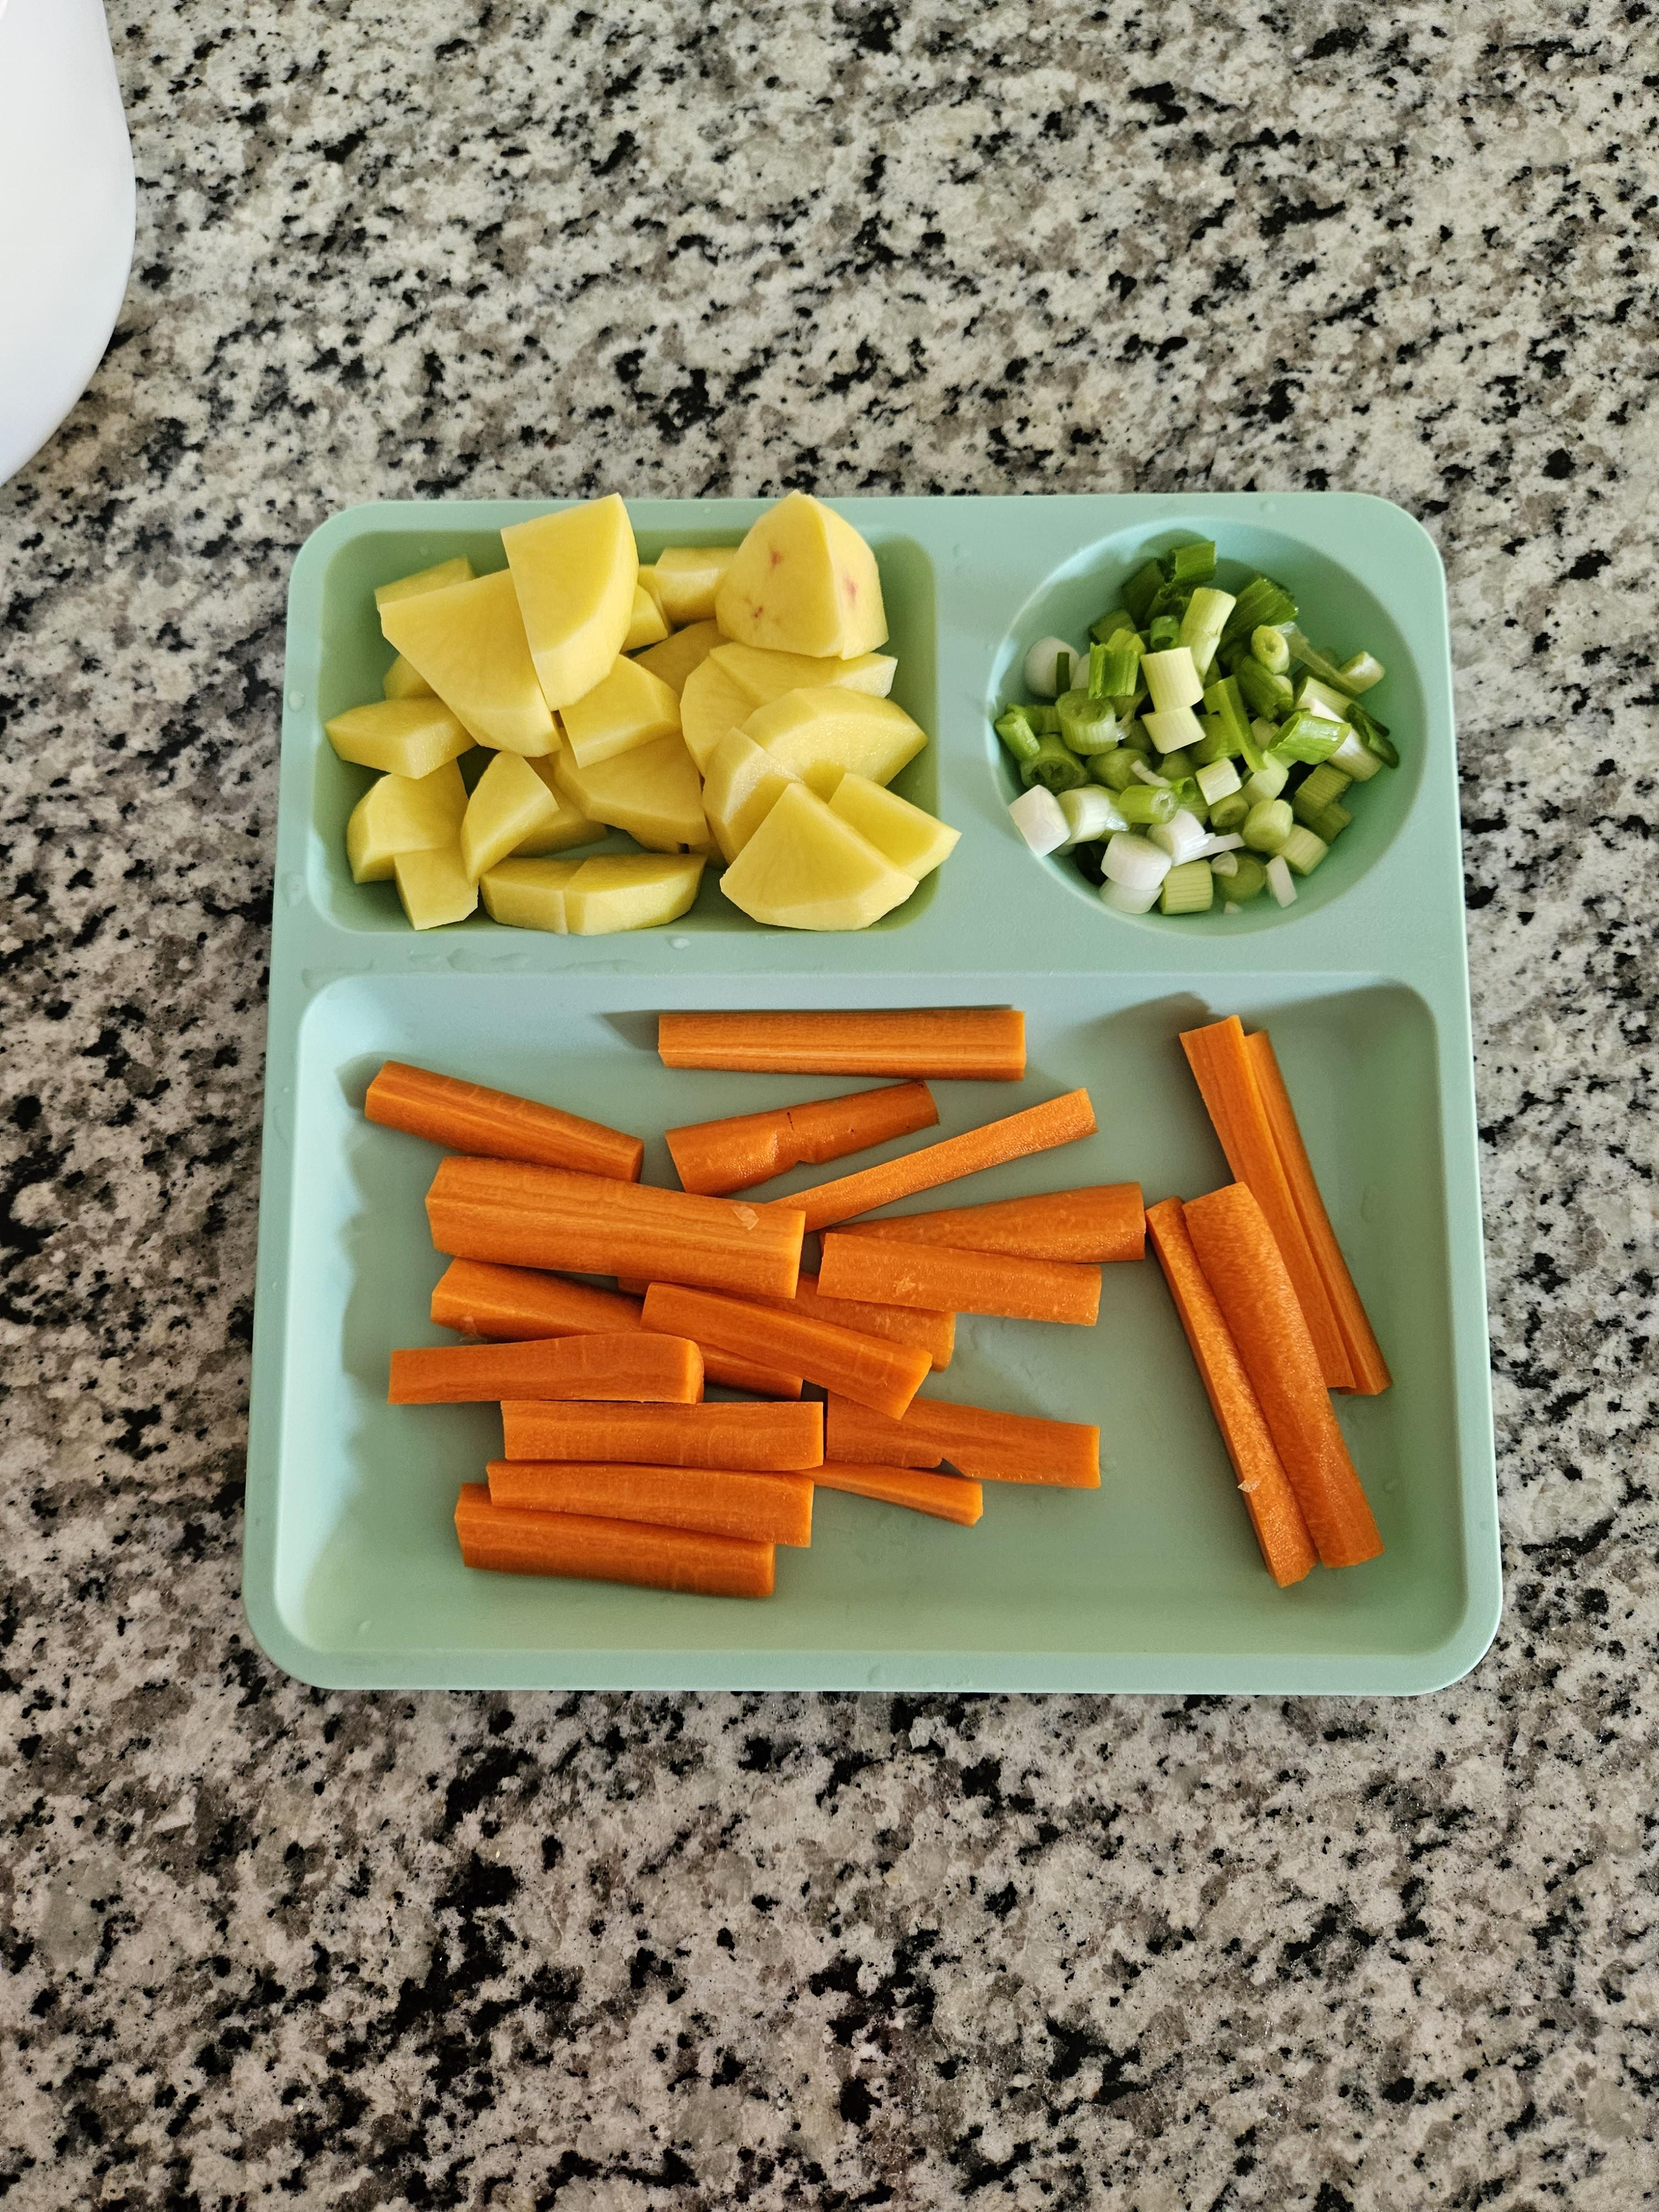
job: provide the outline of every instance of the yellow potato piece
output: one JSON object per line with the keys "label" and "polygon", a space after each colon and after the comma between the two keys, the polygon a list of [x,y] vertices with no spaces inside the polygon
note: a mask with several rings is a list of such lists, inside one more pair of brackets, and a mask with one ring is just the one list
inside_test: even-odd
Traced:
{"label": "yellow potato piece", "polygon": [[855,771],[884,786],[927,744],[927,733],[893,702],[836,686],[798,690],[754,710],[743,726],[751,739],[805,780],[820,797],[827,798],[844,772]]}
{"label": "yellow potato piece", "polygon": [[402,655],[398,653],[383,678],[383,695],[388,700],[434,696],[431,686]]}
{"label": "yellow potato piece", "polygon": [[719,645],[712,655],[725,672],[759,706],[796,689],[836,685],[883,697],[890,693],[898,663],[890,655],[870,653],[847,659],[816,658],[726,642]]}
{"label": "yellow potato piece", "polygon": [[632,619],[639,562],[631,525],[621,498],[615,495],[507,526],[501,534],[534,666],[548,708],[561,708],[595,688],[622,650]]}
{"label": "yellow potato piece", "polygon": [[[647,593],[657,608],[659,614],[663,612],[661,594],[655,564],[641,564],[637,570],[637,586]],[[665,632],[672,627],[664,613]]]}
{"label": "yellow potato piece", "polygon": [[480,744],[529,757],[550,753],[557,743],[556,730],[532,664],[511,574],[507,570],[396,600],[382,610],[381,626],[387,641],[413,665]]}
{"label": "yellow potato piece", "polygon": [[585,696],[563,708],[561,715],[566,742],[578,767],[585,769],[679,732],[681,725],[680,702],[673,689],[650,671],[625,658],[619,658],[600,683]]}
{"label": "yellow potato piece", "polygon": [[408,778],[424,778],[470,749],[471,739],[459,720],[439,698],[372,702],[332,718],[324,726],[336,754],[344,761]]}
{"label": "yellow potato piece", "polygon": [[552,827],[568,811],[560,795],[537,774],[535,764],[514,754],[500,753],[489,764],[468,799],[459,836],[462,865],[473,881],[519,848],[524,842]]}
{"label": "yellow potato piece", "polygon": [[677,627],[714,617],[718,586],[735,557],[737,549],[731,546],[695,546],[666,549],[654,564],[657,592],[669,623]]}
{"label": "yellow potato piece", "polygon": [[685,744],[700,772],[704,769],[716,746],[730,730],[742,726],[755,710],[755,701],[720,667],[712,653],[688,678],[680,694],[681,726]]}
{"label": "yellow potato piece", "polygon": [[677,695],[682,694],[689,678],[722,640],[717,624],[711,620],[695,623],[666,637],[660,644],[648,647],[637,655],[638,663],[670,685]]}
{"label": "yellow potato piece", "polygon": [[393,865],[398,892],[409,921],[417,931],[462,921],[475,910],[477,901],[477,884],[465,872],[458,843],[439,849],[418,851],[398,855]]}
{"label": "yellow potato piece", "polygon": [[831,810],[861,834],[896,867],[918,880],[943,863],[959,841],[960,832],[859,773],[849,771],[837,783],[829,800]]}
{"label": "yellow potato piece", "polygon": [[417,595],[431,590],[471,580],[475,574],[471,560],[459,556],[415,572],[377,587],[374,597],[377,611],[403,598]]}
{"label": "yellow potato piece", "polygon": [[436,849],[456,843],[468,798],[459,765],[452,759],[425,777],[412,778],[394,775],[381,775],[354,809],[347,823],[347,854],[354,880],[360,883],[392,879],[397,854],[420,850]]}
{"label": "yellow potato piece", "polygon": [[528,763],[556,804],[558,812],[513,848],[512,859],[548,856],[597,840],[605,835],[605,826],[585,816],[559,790],[553,771],[558,755]]}
{"label": "yellow potato piece", "polygon": [[514,857],[500,863],[482,876],[478,890],[489,918],[503,926],[568,934],[565,893],[584,862]]}
{"label": "yellow potato piece", "polygon": [[679,919],[696,901],[705,862],[702,856],[604,855],[583,861],[564,894],[569,933],[579,934],[607,933],[658,926]]}
{"label": "yellow potato piece", "polygon": [[762,514],[745,537],[717,591],[714,612],[724,633],[736,643],[814,656],[854,657],[871,652],[886,641],[887,631],[879,576],[873,554],[857,532],[833,510],[805,493],[794,492]]}
{"label": "yellow potato piece", "polygon": [[629,628],[623,641],[623,651],[629,653],[667,639],[671,629],[658,602],[643,583],[646,571],[641,570],[641,582],[636,583]]}
{"label": "yellow potato piece", "polygon": [[785,789],[800,779],[752,741],[742,730],[729,731],[710,757],[702,794],[704,809],[720,852],[728,862],[735,859]]}
{"label": "yellow potato piece", "polygon": [[720,881],[726,896],[755,921],[783,927],[820,931],[862,929],[902,903],[915,891],[915,880],[891,866],[863,836],[839,817],[803,782],[785,789]]}
{"label": "yellow potato piece", "polygon": [[553,773],[560,792],[587,817],[623,830],[655,851],[676,852],[682,845],[707,848],[709,832],[701,799],[701,780],[681,738],[673,734],[584,770],[563,752],[555,761]]}

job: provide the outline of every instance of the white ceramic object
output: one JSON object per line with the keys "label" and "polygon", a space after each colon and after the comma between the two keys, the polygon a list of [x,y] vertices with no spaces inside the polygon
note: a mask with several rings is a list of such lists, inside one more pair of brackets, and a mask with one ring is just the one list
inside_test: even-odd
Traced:
{"label": "white ceramic object", "polygon": [[0,483],[15,475],[52,435],[93,379],[118,314],[131,266],[135,232],[135,187],[131,155],[103,9],[94,0],[0,0]]}

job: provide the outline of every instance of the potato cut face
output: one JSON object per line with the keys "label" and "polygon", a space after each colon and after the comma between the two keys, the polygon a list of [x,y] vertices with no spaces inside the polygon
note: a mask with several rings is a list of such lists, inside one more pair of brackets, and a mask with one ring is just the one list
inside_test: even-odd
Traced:
{"label": "potato cut face", "polygon": [[717,588],[734,559],[737,549],[732,546],[691,546],[666,549],[653,565],[658,594],[669,623],[676,628],[714,617]]}
{"label": "potato cut face", "polygon": [[583,863],[580,861],[513,857],[498,864],[482,875],[478,890],[489,918],[504,926],[562,934],[568,933],[564,893]]}
{"label": "potato cut face", "polygon": [[468,797],[459,766],[453,759],[426,776],[416,779],[383,774],[355,807],[347,824],[347,854],[355,882],[391,881],[398,854],[445,848],[457,842]]}
{"label": "potato cut face", "polygon": [[586,769],[681,731],[680,700],[673,689],[649,670],[626,658],[619,658],[593,690],[562,710],[561,719],[568,747],[578,767]]}
{"label": "potato cut face", "polygon": [[713,653],[688,678],[680,696],[682,735],[700,773],[704,770],[716,746],[731,729],[742,726],[755,710],[756,702],[719,665]]}
{"label": "potato cut face", "polygon": [[463,921],[475,910],[477,901],[477,884],[465,872],[459,842],[443,848],[398,855],[393,870],[398,894],[410,923],[419,931]]}
{"label": "potato cut face", "polygon": [[635,585],[629,624],[623,642],[623,652],[630,653],[666,639],[670,633],[670,625],[664,616],[659,604],[645,585],[646,570],[640,570],[640,580]]}
{"label": "potato cut face", "polygon": [[398,599],[473,579],[475,572],[469,558],[457,556],[377,587],[374,596],[377,611]]}
{"label": "potato cut face", "polygon": [[599,934],[659,926],[680,918],[696,901],[705,862],[702,855],[599,855],[581,863],[566,893],[566,908],[570,933]]}
{"label": "potato cut face", "polygon": [[382,611],[381,625],[387,641],[410,662],[480,744],[529,757],[546,754],[557,744],[556,726],[536,676],[509,570],[395,600]]}
{"label": "potato cut face", "polygon": [[599,839],[605,834],[605,826],[584,815],[560,789],[553,772],[558,755],[535,760],[530,765],[557,805],[558,812],[514,847],[510,858],[545,857]]}
{"label": "potato cut face", "polygon": [[715,646],[722,641],[717,624],[711,620],[694,623],[671,635],[659,645],[648,647],[636,655],[639,663],[681,695],[690,675],[703,663]]}
{"label": "potato cut face", "polygon": [[760,747],[742,730],[733,730],[723,739],[710,758],[703,791],[703,807],[720,852],[728,862],[735,860],[787,786],[799,781],[793,771]]}
{"label": "potato cut face", "polygon": [[814,658],[727,642],[716,647],[714,656],[724,672],[760,706],[793,690],[836,685],[883,697],[890,693],[898,664],[892,655],[869,653],[846,659]]}
{"label": "potato cut face", "polygon": [[600,682],[623,648],[633,615],[639,562],[631,525],[621,498],[616,495],[507,526],[501,533],[531,656],[546,705],[558,709],[588,693]]}
{"label": "potato cut face", "polygon": [[514,755],[501,753],[489,763],[469,798],[459,831],[463,868],[473,881],[514,852],[524,840],[551,827],[567,810],[556,789],[550,789],[532,763]]}
{"label": "potato cut face", "polygon": [[431,686],[400,653],[394,659],[383,678],[383,696],[388,700],[434,696]]}
{"label": "potato cut face", "polygon": [[904,902],[915,890],[915,880],[896,869],[802,782],[787,787],[720,882],[724,894],[755,921],[782,927],[821,931],[862,929]]}
{"label": "potato cut face", "polygon": [[833,510],[805,493],[791,493],[759,518],[744,539],[715,595],[715,617],[729,639],[750,646],[810,655],[848,658],[872,652],[886,641],[887,630],[879,575],[872,551],[854,529]]}
{"label": "potato cut face", "polygon": [[829,800],[831,811],[850,823],[896,866],[917,881],[939,866],[951,853],[961,833],[859,773],[849,771],[840,779]]}
{"label": "potato cut face", "polygon": [[324,726],[336,755],[348,763],[409,778],[422,779],[471,749],[471,739],[464,726],[440,698],[433,697],[373,702],[331,719]]}
{"label": "potato cut face", "polygon": [[743,726],[750,738],[802,778],[819,796],[827,798],[845,772],[855,771],[878,785],[885,785],[927,744],[927,732],[892,702],[836,686],[793,691],[753,712]]}
{"label": "potato cut face", "polygon": [[673,734],[584,770],[562,754],[555,763],[554,773],[560,791],[588,817],[623,830],[657,852],[675,851],[682,846],[706,847],[710,836],[702,802],[702,781],[681,738]]}

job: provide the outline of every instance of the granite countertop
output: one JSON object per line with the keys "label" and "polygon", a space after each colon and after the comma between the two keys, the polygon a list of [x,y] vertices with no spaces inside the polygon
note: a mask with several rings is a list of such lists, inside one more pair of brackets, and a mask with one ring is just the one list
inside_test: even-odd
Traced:
{"label": "granite countertop", "polygon": [[[1634,2207],[1656,2199],[1653,927],[1656,63],[1650,10],[1626,4],[1085,9],[635,0],[616,7],[111,0],[141,188],[135,276],[112,350],[62,434],[0,497],[5,1346],[0,1901],[1,2196],[9,2207]],[[239,1550],[284,584],[293,551],[330,509],[381,495],[770,492],[796,483],[829,492],[1343,487],[1382,494],[1427,520],[1451,578],[1508,1597],[1494,1650],[1456,1688],[1418,1702],[323,1694],[276,1674],[241,1621]]]}

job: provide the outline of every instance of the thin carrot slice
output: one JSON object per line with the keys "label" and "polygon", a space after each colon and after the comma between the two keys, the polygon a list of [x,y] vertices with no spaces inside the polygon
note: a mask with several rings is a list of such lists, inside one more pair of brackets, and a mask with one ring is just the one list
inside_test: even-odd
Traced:
{"label": "thin carrot slice", "polygon": [[1340,1333],[1352,1376],[1352,1389],[1358,1395],[1377,1395],[1390,1387],[1390,1374],[1329,1220],[1304,1142],[1293,1107],[1267,1030],[1246,1035],[1245,1048],[1302,1227],[1319,1270]]}
{"label": "thin carrot slice", "polygon": [[1328,1389],[1349,1389],[1353,1378],[1342,1337],[1322,1276],[1304,1231],[1244,1042],[1244,1031],[1237,1016],[1181,1035],[1181,1042],[1234,1177],[1254,1192],[1294,1285]]}
{"label": "thin carrot slice", "polygon": [[669,1279],[743,1294],[793,1296],[798,1279],[803,1220],[799,1209],[781,1202],[763,1206],[494,1159],[453,1157],[442,1161],[428,1194],[427,1207],[434,1246],[451,1256],[586,1273],[617,1273]]}
{"label": "thin carrot slice", "polygon": [[1147,1227],[1230,1459],[1266,1565],[1278,1585],[1285,1588],[1303,1579],[1317,1561],[1314,1545],[1231,1332],[1200,1266],[1179,1198],[1170,1197],[1147,1210]]}
{"label": "thin carrot slice", "polygon": [[468,1567],[504,1572],[599,1580],[704,1595],[741,1597],[769,1597],[775,1587],[775,1555],[773,1545],[715,1534],[587,1516],[525,1510],[493,1504],[484,1485],[469,1484],[461,1486],[454,1520],[464,1562]]}
{"label": "thin carrot slice", "polygon": [[931,1366],[927,1352],[859,1333],[807,1316],[791,1306],[759,1304],[671,1284],[653,1284],[646,1294],[642,1315],[647,1328],[672,1333],[695,1328],[702,1337],[731,1349],[740,1345],[772,1360],[798,1367],[805,1378],[892,1417],[902,1417]]}
{"label": "thin carrot slice", "polygon": [[490,1499],[497,1504],[533,1510],[585,1514],[800,1547],[811,1544],[814,1481],[817,1473],[796,1474],[613,1463],[528,1462],[495,1461],[487,1468]]}
{"label": "thin carrot slice", "polygon": [[855,1463],[828,1463],[812,1472],[811,1479],[817,1486],[906,1508],[963,1526],[976,1525],[982,1515],[982,1490],[979,1482],[957,1475],[942,1475],[901,1467]]}
{"label": "thin carrot slice", "polygon": [[981,1251],[966,1252],[945,1246],[857,1238],[830,1233],[823,1237],[819,1281],[831,1294],[897,1305],[1091,1326],[1098,1318],[1101,1268]]}
{"label": "thin carrot slice", "polygon": [[1300,1301],[1263,1210],[1250,1188],[1239,1182],[1188,1202],[1184,1215],[1198,1261],[1230,1329],[1322,1565],[1331,1568],[1357,1565],[1379,1555],[1383,1545],[1332,1408]]}
{"label": "thin carrot slice", "polygon": [[504,1459],[633,1463],[797,1473],[815,1468],[823,1462],[823,1407],[815,1401],[774,1404],[702,1403],[692,1406],[605,1406],[503,1401]]}
{"label": "thin carrot slice", "polygon": [[671,1067],[732,1070],[758,1073],[1019,1081],[1025,1073],[1024,1017],[1018,1011],[990,1007],[895,1011],[663,1013],[659,1018],[659,1050],[663,1064]]}
{"label": "thin carrot slice", "polygon": [[804,1211],[807,1231],[815,1231],[943,1183],[1090,1135],[1097,1126],[1086,1091],[1078,1090],[897,1158],[793,1194],[775,1205]]}
{"label": "thin carrot slice", "polygon": [[[453,1260],[431,1294],[430,1317],[434,1324],[476,1337],[514,1340],[641,1328],[640,1297],[622,1296],[541,1271],[465,1260]],[[743,1358],[702,1346],[706,1382],[775,1398],[799,1399],[803,1378],[764,1367]]]}
{"label": "thin carrot slice", "polygon": [[896,1305],[823,1295],[819,1277],[802,1273],[794,1298],[787,1304],[805,1316],[835,1323],[866,1335],[879,1337],[927,1352],[933,1367],[941,1370],[949,1366],[954,1352],[955,1317],[951,1312],[913,1310]]}
{"label": "thin carrot slice", "polygon": [[820,1164],[938,1124],[938,1108],[925,1083],[915,1082],[670,1129],[665,1139],[684,1189],[708,1194],[725,1194],[746,1188],[801,1164]]}
{"label": "thin carrot slice", "polygon": [[523,1097],[393,1060],[386,1063],[368,1086],[363,1109],[368,1120],[420,1136],[462,1153],[539,1164],[632,1182],[639,1179],[643,1153],[642,1140],[591,1121]]}
{"label": "thin carrot slice", "polygon": [[1128,1182],[1043,1194],[1034,1197],[849,1223],[842,1233],[867,1238],[932,1244],[1062,1262],[1101,1264],[1139,1260],[1144,1256],[1144,1196],[1139,1183]]}
{"label": "thin carrot slice", "polygon": [[583,1334],[520,1342],[400,1350],[392,1352],[389,1403],[410,1405],[472,1402],[520,1399],[696,1404],[702,1397],[703,1360],[697,1345],[676,1335],[636,1332]]}
{"label": "thin carrot slice", "polygon": [[896,1465],[938,1464],[938,1458],[920,1462],[912,1456],[911,1445],[949,1461],[963,1474],[982,1480],[1032,1483],[1061,1487],[1097,1488],[1100,1483],[1098,1427],[1011,1413],[917,1396],[903,1419],[896,1422],[831,1395],[826,1412],[826,1457],[830,1461]]}

